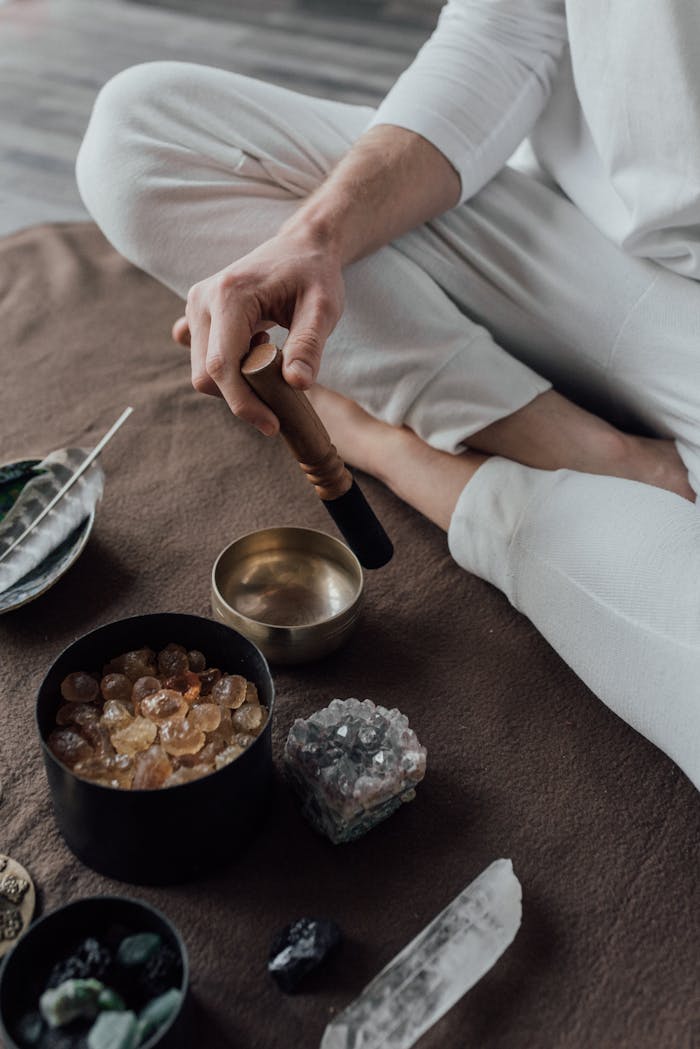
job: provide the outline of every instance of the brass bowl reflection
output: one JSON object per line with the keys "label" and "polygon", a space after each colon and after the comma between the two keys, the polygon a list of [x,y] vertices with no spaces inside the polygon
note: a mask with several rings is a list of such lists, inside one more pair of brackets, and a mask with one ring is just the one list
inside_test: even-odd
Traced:
{"label": "brass bowl reflection", "polygon": [[212,574],[212,609],[215,616],[253,641],[271,662],[290,664],[314,660],[338,648],[352,632],[359,617],[363,588],[363,574],[358,560],[344,543],[322,532],[293,526],[282,526],[261,530],[242,536],[224,549],[215,562]]}

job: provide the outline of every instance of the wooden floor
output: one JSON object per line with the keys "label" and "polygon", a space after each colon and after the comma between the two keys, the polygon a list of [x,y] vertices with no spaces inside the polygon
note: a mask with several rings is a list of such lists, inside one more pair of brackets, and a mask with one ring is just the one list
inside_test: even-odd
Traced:
{"label": "wooden floor", "polygon": [[130,64],[156,59],[176,59],[206,63],[259,77],[305,92],[356,103],[377,103],[409,62],[436,21],[440,0],[269,0],[106,0],[0,0],[0,235],[35,223],[86,217],[75,186],[74,161],[96,92],[107,79]]}

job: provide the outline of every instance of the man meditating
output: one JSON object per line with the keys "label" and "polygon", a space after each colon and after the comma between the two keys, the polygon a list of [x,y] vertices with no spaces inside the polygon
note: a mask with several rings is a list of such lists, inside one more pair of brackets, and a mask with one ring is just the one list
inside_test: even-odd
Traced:
{"label": "man meditating", "polygon": [[683,0],[637,0],[635,6],[604,0],[449,0],[434,34],[377,110],[312,98],[218,69],[172,62],[139,65],[114,77],[99,94],[76,169],[83,200],[109,239],[126,257],[187,298],[186,316],[174,325],[174,338],[191,347],[193,385],[203,393],[224,395],[233,413],[272,435],[277,421],[241,379],[240,364],[256,334],[277,324],[290,331],[283,350],[285,379],[310,394],[344,459],[377,477],[447,531],[450,550],[457,563],[499,587],[608,706],[665,751],[700,787],[700,513],[694,504],[700,479],[700,6]]}

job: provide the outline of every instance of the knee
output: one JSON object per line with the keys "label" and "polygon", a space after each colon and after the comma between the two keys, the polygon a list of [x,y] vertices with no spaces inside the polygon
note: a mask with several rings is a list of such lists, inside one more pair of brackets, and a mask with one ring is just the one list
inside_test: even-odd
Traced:
{"label": "knee", "polygon": [[[189,65],[176,62],[150,62],[127,68],[107,82],[97,96],[88,126],[76,160],[76,180],[85,206],[105,234],[121,252],[136,261],[139,234],[143,235],[144,225],[158,170],[166,161],[168,138],[177,120],[176,110],[180,100],[186,97],[183,87]],[[165,106],[170,106],[170,117],[166,117]]]}

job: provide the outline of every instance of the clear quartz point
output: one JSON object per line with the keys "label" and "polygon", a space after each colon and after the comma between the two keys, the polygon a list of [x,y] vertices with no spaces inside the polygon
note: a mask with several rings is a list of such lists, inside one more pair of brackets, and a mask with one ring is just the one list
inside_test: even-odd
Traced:
{"label": "clear quartz point", "polygon": [[469,885],[378,974],[357,999],[329,1024],[322,1038],[321,1049],[408,1049],[462,997],[490,969],[513,940],[521,924],[521,887],[509,860],[499,859],[490,865]]}

